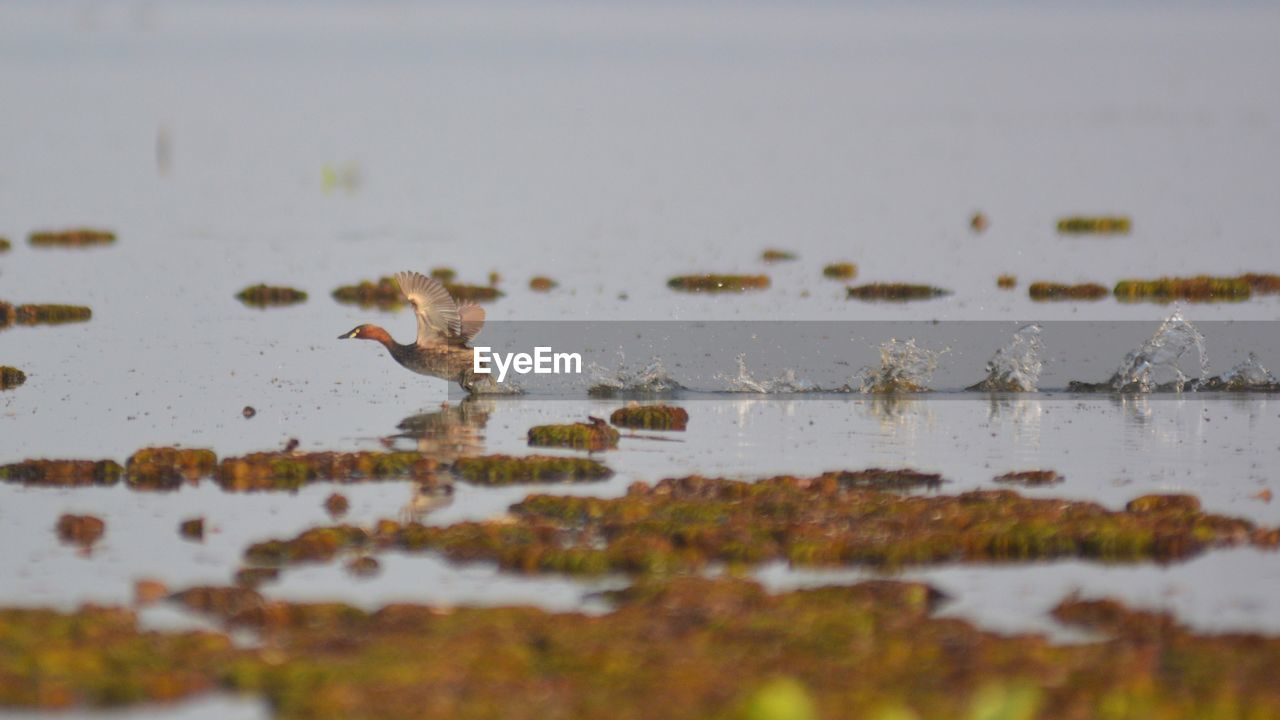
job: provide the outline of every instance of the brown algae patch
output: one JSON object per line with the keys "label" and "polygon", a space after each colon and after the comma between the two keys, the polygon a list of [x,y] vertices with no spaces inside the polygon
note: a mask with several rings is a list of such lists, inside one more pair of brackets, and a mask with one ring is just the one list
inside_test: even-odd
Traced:
{"label": "brown algae patch", "polygon": [[349,501],[344,495],[337,493],[333,493],[326,498],[324,505],[327,512],[332,518],[339,518],[345,515],[349,511],[350,505]]}
{"label": "brown algae patch", "polygon": [[59,304],[25,304],[16,306],[0,300],[0,329],[14,324],[27,325],[48,324],[52,325],[88,321],[93,316],[90,307]]}
{"label": "brown algae patch", "polygon": [[457,276],[457,271],[450,267],[441,266],[430,269],[429,275],[434,278],[439,280],[444,283],[453,282]]}
{"label": "brown algae patch", "polygon": [[868,301],[888,301],[901,302],[934,298],[950,294],[949,291],[931,286],[918,284],[898,283],[873,283],[858,286],[847,287],[847,298]]}
{"label": "brown algae patch", "polygon": [[445,283],[445,288],[456,301],[463,302],[467,301],[474,302],[488,302],[493,301],[503,296],[502,292],[493,286],[450,283]]}
{"label": "brown algae patch", "polygon": [[1099,300],[1108,296],[1109,292],[1105,286],[1095,283],[1086,283],[1073,285],[1041,281],[1032,283],[1029,287],[1029,297],[1035,301],[1086,300]]}
{"label": "brown algae patch", "polygon": [[35,247],[81,247],[113,244],[116,240],[116,236],[113,232],[101,229],[83,228],[76,228],[58,231],[42,231],[32,232],[28,238],[29,244]]}
{"label": "brown algae patch", "polygon": [[686,429],[688,420],[688,412],[681,407],[659,404],[632,404],[616,410],[610,415],[610,423],[618,427],[637,428],[641,429],[682,431]]}
{"label": "brown algae patch", "polygon": [[435,460],[414,452],[378,452],[362,451],[349,453],[331,452],[299,453],[277,452],[265,452],[224,459],[218,467],[217,480],[223,488],[230,491],[295,490],[311,482],[355,483],[373,480],[412,480],[420,483],[434,485],[437,481]]}
{"label": "brown algae patch", "polygon": [[764,249],[761,255],[761,261],[772,263],[777,262],[792,261],[797,259],[797,255],[792,252],[775,248]]}
{"label": "brown algae patch", "polygon": [[1248,273],[1239,277],[1249,284],[1253,292],[1260,295],[1271,294],[1280,294],[1280,274],[1264,274]]}
{"label": "brown algae patch", "polygon": [[26,381],[26,374],[21,370],[17,368],[9,366],[0,366],[0,390],[6,390],[20,386]]}
{"label": "brown algae patch", "polygon": [[125,466],[126,480],[131,488],[143,490],[171,490],[179,488],[183,483],[196,484],[200,478],[213,475],[217,467],[217,457],[211,449],[189,449],[169,447],[139,449],[128,459]]}
{"label": "brown algae patch", "polygon": [[527,437],[529,446],[554,447],[565,447],[595,451],[615,448],[620,438],[620,433],[598,418],[590,418],[590,423],[580,423],[536,426],[529,429]]}
{"label": "brown algae patch", "polygon": [[110,486],[116,484],[124,474],[124,469],[117,463],[111,460],[92,461],[80,460],[51,460],[37,459],[0,466],[0,481],[33,486],[67,487],[84,486]]}
{"label": "brown algae patch", "polygon": [[839,262],[826,265],[823,269],[822,273],[824,277],[831,279],[842,280],[849,280],[854,278],[857,274],[858,268],[856,264],[849,262]]}
{"label": "brown algae patch", "polygon": [[1165,303],[1180,300],[1191,302],[1237,302],[1249,299],[1253,290],[1253,285],[1243,277],[1224,277],[1197,276],[1188,278],[1168,277],[1151,280],[1123,280],[1117,283],[1113,291],[1116,298],[1123,302],[1155,301]]}
{"label": "brown algae patch", "polygon": [[559,286],[555,280],[545,276],[535,276],[529,280],[529,288],[536,292],[547,292]]}
{"label": "brown algae patch", "polygon": [[1029,487],[1037,487],[1058,484],[1065,480],[1064,476],[1052,470],[1026,470],[1006,473],[992,478],[995,483],[1019,485]]}
{"label": "brown algae patch", "polygon": [[260,284],[244,288],[235,297],[246,305],[261,308],[272,306],[286,306],[304,302],[307,298],[306,292],[289,287]]}
{"label": "brown algae patch", "polygon": [[85,548],[91,547],[105,534],[106,526],[104,521],[92,515],[85,515],[63,514],[56,523],[55,529],[60,539],[65,543],[78,545]]}
{"label": "brown algae patch", "polygon": [[1128,234],[1132,228],[1132,222],[1129,217],[1121,216],[1102,216],[1098,217],[1082,216],[1073,216],[1060,219],[1057,224],[1057,231],[1061,234]]}
{"label": "brown algae patch", "polygon": [[1247,520],[1207,514],[1178,503],[1110,511],[1095,503],[1023,497],[1012,491],[974,491],[952,496],[917,496],[875,489],[883,482],[902,488],[904,481],[878,469],[859,473],[829,473],[813,478],[778,477],[751,483],[695,476],[664,480],[655,485],[633,484],[625,497],[613,499],[532,495],[510,509],[510,518],[440,527],[383,520],[370,530],[351,526],[313,528],[291,540],[274,540],[249,547],[246,558],[259,564],[329,559],[346,550],[391,549],[440,552],[457,561],[487,560],[511,570],[598,574],[609,572],[662,573],[697,570],[714,563],[753,564],[782,559],[798,566],[864,565],[888,568],[928,563],[1021,561],[1072,557],[1105,561],[1173,561],[1189,558],[1207,549],[1248,544],[1271,548],[1273,532],[1258,529]]}
{"label": "brown algae patch", "polygon": [[185,539],[194,541],[203,542],[205,531],[205,522],[203,516],[182,521],[179,526],[179,534]]}
{"label": "brown algae patch", "polygon": [[613,476],[613,471],[600,462],[586,458],[543,456],[529,456],[490,455],[486,456],[459,458],[452,466],[453,473],[470,484],[498,486],[525,483],[558,482],[584,482],[604,480]]}
{"label": "brown algae patch", "polygon": [[[366,280],[354,285],[341,286],[333,291],[332,296],[339,302],[387,310],[399,308],[407,303],[392,277],[382,277],[376,282]],[[458,284],[446,281],[442,281],[452,297],[457,301],[487,302],[501,297],[502,293],[497,288],[490,286]]]}
{"label": "brown algae patch", "polygon": [[998,288],[1007,290],[1016,288],[1017,284],[1017,276],[1010,274],[1002,274],[997,277],[996,284]]}
{"label": "brown algae patch", "polygon": [[255,589],[266,583],[278,580],[281,571],[277,568],[271,567],[244,567],[235,572],[234,581],[237,587]]}
{"label": "brown algae patch", "polygon": [[727,292],[741,292],[749,290],[766,289],[770,286],[769,276],[763,275],[702,274],[671,277],[667,283],[668,287],[675,290],[689,292],[706,292],[710,293]]}
{"label": "brown algae patch", "polygon": [[12,245],[10,240],[0,235],[0,253],[7,252],[11,249]]}

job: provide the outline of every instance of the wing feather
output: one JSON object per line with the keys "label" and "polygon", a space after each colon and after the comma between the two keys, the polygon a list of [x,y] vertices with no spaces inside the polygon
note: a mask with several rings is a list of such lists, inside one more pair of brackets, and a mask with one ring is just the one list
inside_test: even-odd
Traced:
{"label": "wing feather", "polygon": [[469,343],[482,330],[485,320],[485,310],[472,302],[466,302],[458,307],[460,319],[460,327],[459,336],[463,344]]}
{"label": "wing feather", "polygon": [[445,287],[439,281],[416,272],[405,271],[396,274],[394,277],[402,293],[414,308],[418,325],[417,343],[421,345],[445,342],[459,334],[461,326],[461,317],[457,306]]}

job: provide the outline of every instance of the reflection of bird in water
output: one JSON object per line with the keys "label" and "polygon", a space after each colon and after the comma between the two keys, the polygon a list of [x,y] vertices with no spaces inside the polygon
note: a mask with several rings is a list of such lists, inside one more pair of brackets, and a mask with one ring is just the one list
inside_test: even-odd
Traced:
{"label": "reflection of bird in water", "polygon": [[413,343],[401,344],[392,339],[386,330],[376,325],[363,324],[342,335],[338,339],[365,339],[380,342],[398,363],[414,372],[457,382],[469,393],[478,382],[488,380],[488,374],[477,378],[473,371],[473,351],[468,344],[481,331],[486,313],[479,306],[469,303],[457,304],[440,281],[415,272],[400,272],[394,276],[400,291],[414,308],[417,321],[417,337]]}
{"label": "reflection of bird in water", "polygon": [[453,485],[449,484],[415,484],[412,495],[399,512],[401,523],[407,523],[420,522],[426,514],[446,506],[452,503],[454,490]]}
{"label": "reflection of bird in water", "polygon": [[457,405],[443,404],[439,411],[414,415],[404,419],[397,425],[400,432],[383,439],[383,444],[389,447],[400,445],[404,440],[412,443],[416,451],[433,458],[444,464],[453,462],[458,458],[482,453],[484,449],[484,429],[490,414],[494,408],[492,401],[479,401],[472,396]]}

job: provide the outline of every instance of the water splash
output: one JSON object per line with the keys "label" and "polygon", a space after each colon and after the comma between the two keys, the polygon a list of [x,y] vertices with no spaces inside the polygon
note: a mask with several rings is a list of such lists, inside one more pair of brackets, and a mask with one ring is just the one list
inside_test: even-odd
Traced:
{"label": "water splash", "polygon": [[1193,349],[1198,357],[1200,375],[1193,380],[1202,381],[1208,376],[1208,360],[1204,336],[1188,321],[1184,318],[1179,308],[1163,321],[1152,337],[1139,348],[1128,353],[1108,384],[1114,391],[1147,393],[1157,390],[1170,390],[1180,393],[1191,379],[1181,369],[1181,360]]}
{"label": "water splash", "polygon": [[879,367],[864,367],[854,379],[854,386],[862,393],[928,392],[928,383],[933,373],[937,368],[940,356],[949,350],[933,351],[917,346],[913,338],[903,342],[894,338],[880,345],[881,363]]}
{"label": "water splash", "polygon": [[1264,367],[1254,353],[1250,353],[1247,358],[1222,375],[1210,378],[1197,384],[1196,390],[1213,391],[1244,392],[1256,391],[1263,392],[1280,392],[1280,383],[1272,373]]}
{"label": "water splash", "polygon": [[1037,324],[1030,324],[1021,328],[1014,334],[1009,343],[999,349],[986,365],[987,377],[983,380],[966,390],[1000,392],[1035,392],[1038,388],[1039,377],[1043,367],[1043,343],[1041,339],[1041,327]]}
{"label": "water splash", "polygon": [[769,394],[816,392],[820,390],[816,385],[796,377],[794,370],[787,368],[781,374],[772,378],[756,379],[747,368],[745,354],[739,354],[736,359],[738,371],[736,376],[717,375],[716,377],[726,383],[726,391],[736,393],[746,393]]}
{"label": "water splash", "polygon": [[683,389],[682,385],[673,379],[659,358],[654,357],[645,365],[634,368],[627,366],[624,353],[618,352],[619,362],[616,368],[610,369],[593,362],[587,368],[590,375],[588,394],[597,397],[608,397],[616,395],[650,395],[674,393]]}

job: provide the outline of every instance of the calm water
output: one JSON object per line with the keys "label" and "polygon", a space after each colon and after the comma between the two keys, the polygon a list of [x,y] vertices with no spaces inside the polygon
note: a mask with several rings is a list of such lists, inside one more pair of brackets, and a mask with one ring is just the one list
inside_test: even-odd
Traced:
{"label": "calm water", "polygon": [[[1280,87],[1264,69],[1280,66],[1280,12],[1268,6],[1111,8],[674,4],[60,3],[0,4],[0,233],[16,242],[0,259],[0,300],[90,304],[91,323],[0,331],[0,362],[26,370],[26,385],[0,394],[0,463],[35,457],[124,459],[137,447],[166,444],[213,448],[221,456],[279,447],[296,436],[304,449],[374,449],[407,418],[433,412],[460,434],[423,439],[423,449],[522,453],[529,425],[606,414],[621,403],[567,396],[482,400],[467,417],[442,408],[445,383],[408,374],[371,345],[333,339],[363,321],[383,322],[400,339],[412,335],[412,317],[338,305],[328,295],[340,283],[447,264],[473,283],[500,272],[506,297],[487,307],[493,321],[860,321],[999,321],[1004,340],[1022,321],[1128,321],[1129,339],[1096,347],[1045,331],[1047,388],[1075,379],[1104,380],[1172,308],[1103,302],[1034,305],[1023,289],[1032,280],[1115,282],[1123,277],[1280,270],[1273,229],[1280,226]],[[687,399],[691,428],[671,443],[628,438],[605,460],[618,474],[606,483],[563,491],[618,496],[629,483],[697,472],[744,478],[883,465],[943,472],[945,493],[987,486],[1002,471],[1043,467],[1064,473],[1065,484],[1031,494],[1096,500],[1114,508],[1145,492],[1194,492],[1210,510],[1280,524],[1280,504],[1261,501],[1280,456],[1280,400],[1264,396],[1079,396],[1053,392],[1016,396],[919,397],[700,395]],[[324,523],[325,486],[290,494],[227,495],[208,484],[168,494],[0,487],[0,604],[75,606],[84,601],[127,602],[135,577],[158,577],[173,586],[229,580],[247,543]],[[954,596],[947,610],[1003,631],[1056,631],[1044,610],[1073,589],[1172,610],[1197,627],[1279,630],[1280,556],[1239,549],[1164,568],[1061,563],[1018,567],[946,567],[914,572]],[[507,576],[492,569],[391,554],[377,579],[353,580],[339,566],[292,569],[267,592],[283,598],[333,597],[370,607],[392,600],[599,609],[591,593],[618,583]],[[1256,353],[1263,366],[1280,367],[1277,297],[1182,309],[1205,333],[1213,373]],[[821,266],[840,259],[859,263],[858,281],[922,281],[955,291],[931,302],[892,306],[844,300],[843,284],[820,278]],[[744,358],[758,375],[852,376],[901,325],[886,323],[820,363]],[[770,290],[731,297],[688,296],[665,288],[668,276],[699,271],[770,273]],[[530,490],[462,488],[429,522],[494,517]],[[117,230],[115,247],[36,251],[22,241],[29,230],[85,224]],[[406,483],[344,487],[356,522],[398,515],[413,496]],[[91,512],[107,520],[107,535],[89,558],[57,543],[51,526],[61,512]],[[1055,219],[1071,213],[1132,215],[1131,236],[1069,239],[1056,236]],[[256,281],[294,285],[312,294],[305,305],[262,312],[240,306],[233,293]],[[975,381],[1002,339],[941,355],[937,388]],[[664,349],[699,355],[704,376],[735,375],[735,350],[697,338]],[[801,573],[770,566],[760,576],[776,588],[859,578],[859,573]],[[176,523],[197,513],[208,518],[205,543],[180,540]],[[794,250],[800,260],[766,267],[757,257],[765,246]],[[194,622],[171,611],[146,611],[145,621],[164,627]],[[548,295],[526,290],[531,274],[551,274],[561,285]],[[996,274],[1018,274],[1019,291],[996,290]],[[976,209],[992,219],[982,235],[967,228]]]}

